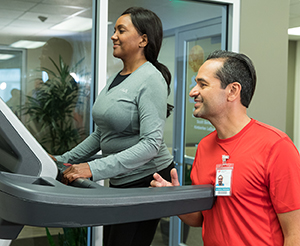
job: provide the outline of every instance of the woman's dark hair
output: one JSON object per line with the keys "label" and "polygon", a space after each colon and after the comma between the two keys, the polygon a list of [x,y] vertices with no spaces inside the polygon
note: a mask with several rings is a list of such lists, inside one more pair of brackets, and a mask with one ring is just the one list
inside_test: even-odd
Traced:
{"label": "woman's dark hair", "polygon": [[224,90],[228,84],[235,82],[239,82],[242,88],[241,91],[241,101],[242,105],[248,108],[254,93],[256,85],[256,73],[255,68],[250,58],[243,54],[226,51],[222,50],[218,50],[211,53],[207,58],[207,60],[214,59],[224,59],[223,66],[219,68],[216,72],[216,76],[221,82],[221,86]]}
{"label": "woman's dark hair", "polygon": [[[121,14],[123,15],[128,14],[131,16],[131,20],[138,33],[141,35],[146,34],[148,39],[148,45],[144,48],[145,58],[150,62],[160,71],[164,78],[167,84],[168,88],[168,94],[170,94],[171,73],[167,67],[161,63],[157,61],[158,55],[160,51],[161,46],[163,37],[163,30],[161,21],[159,17],[153,12],[147,9],[140,7],[130,7]],[[167,109],[167,118],[174,107],[168,104]]]}

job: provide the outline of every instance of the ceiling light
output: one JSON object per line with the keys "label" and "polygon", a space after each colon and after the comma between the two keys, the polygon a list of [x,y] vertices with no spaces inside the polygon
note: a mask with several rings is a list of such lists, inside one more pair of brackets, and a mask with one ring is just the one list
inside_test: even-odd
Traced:
{"label": "ceiling light", "polygon": [[0,89],[3,90],[5,90],[7,86],[6,82],[2,82],[0,85]]}
{"label": "ceiling light", "polygon": [[78,75],[77,77],[76,73],[72,72],[70,74],[77,83],[79,80]]}
{"label": "ceiling light", "polygon": [[59,24],[52,27],[51,29],[69,31],[78,31],[76,32],[84,31],[88,30],[92,28],[92,20],[91,18],[87,18],[75,16],[75,17],[68,19],[67,20],[62,22]]}
{"label": "ceiling light", "polygon": [[20,40],[10,45],[11,47],[18,48],[22,48],[33,49],[38,48],[44,45],[46,42],[35,41],[25,40]]}
{"label": "ceiling light", "polygon": [[288,34],[291,35],[300,35],[300,27],[295,27],[293,28],[289,28],[288,30]]}
{"label": "ceiling light", "polygon": [[10,59],[16,55],[8,54],[0,54],[0,60],[6,60]]}

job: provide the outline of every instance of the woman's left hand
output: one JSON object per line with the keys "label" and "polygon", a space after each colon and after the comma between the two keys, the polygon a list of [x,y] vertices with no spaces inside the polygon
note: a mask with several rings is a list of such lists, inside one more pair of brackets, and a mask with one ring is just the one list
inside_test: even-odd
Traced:
{"label": "woman's left hand", "polygon": [[91,178],[92,176],[92,174],[89,166],[88,163],[81,163],[79,164],[74,164],[67,169],[63,172],[63,178],[62,182],[65,184],[66,184],[70,183],[79,178]]}

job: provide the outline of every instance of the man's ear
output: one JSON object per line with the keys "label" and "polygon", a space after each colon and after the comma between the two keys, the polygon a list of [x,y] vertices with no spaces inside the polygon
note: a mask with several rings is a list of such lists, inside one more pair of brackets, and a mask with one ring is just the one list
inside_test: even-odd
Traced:
{"label": "man's ear", "polygon": [[228,92],[228,101],[233,101],[240,98],[241,88],[242,90],[241,84],[238,82],[234,82],[228,85],[229,94]]}
{"label": "man's ear", "polygon": [[139,47],[142,48],[146,47],[148,43],[148,38],[146,34],[143,34],[141,37],[142,39],[140,43],[139,42]]}

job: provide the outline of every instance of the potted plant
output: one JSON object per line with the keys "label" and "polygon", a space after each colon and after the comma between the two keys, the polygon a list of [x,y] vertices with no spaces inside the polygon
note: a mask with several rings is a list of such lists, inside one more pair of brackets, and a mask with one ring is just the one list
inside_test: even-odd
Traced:
{"label": "potted plant", "polygon": [[[48,73],[50,79],[40,85],[33,95],[27,96],[27,100],[25,104],[22,108],[23,115],[28,116],[29,117],[28,122],[34,122],[35,126],[38,130],[38,135],[29,127],[28,127],[46,151],[54,155],[59,155],[69,150],[81,141],[81,129],[76,128],[74,122],[74,113],[75,107],[79,104],[78,99],[80,91],[79,85],[70,74],[69,66],[65,64],[61,56],[59,56],[59,64],[56,64],[50,56],[49,58],[57,70],[53,71],[44,67],[41,68]],[[64,232],[64,235],[58,234],[59,245],[64,246],[85,246],[87,241],[87,228],[63,228]],[[50,246],[55,245],[53,238],[49,232],[48,228],[45,228]]]}
{"label": "potted plant", "polygon": [[41,68],[49,74],[50,79],[44,83],[42,83],[33,96],[27,96],[27,100],[25,104],[22,108],[25,115],[29,116],[29,122],[35,122],[36,126],[39,130],[39,134],[32,132],[47,152],[56,155],[62,154],[76,145],[81,140],[80,133],[81,129],[77,129],[74,124],[74,112],[76,105],[81,102],[77,101],[79,94],[79,86],[70,74],[69,66],[65,64],[61,56],[59,56],[59,64],[57,65],[50,56],[49,58],[55,67],[57,71],[53,71],[46,68]]}

